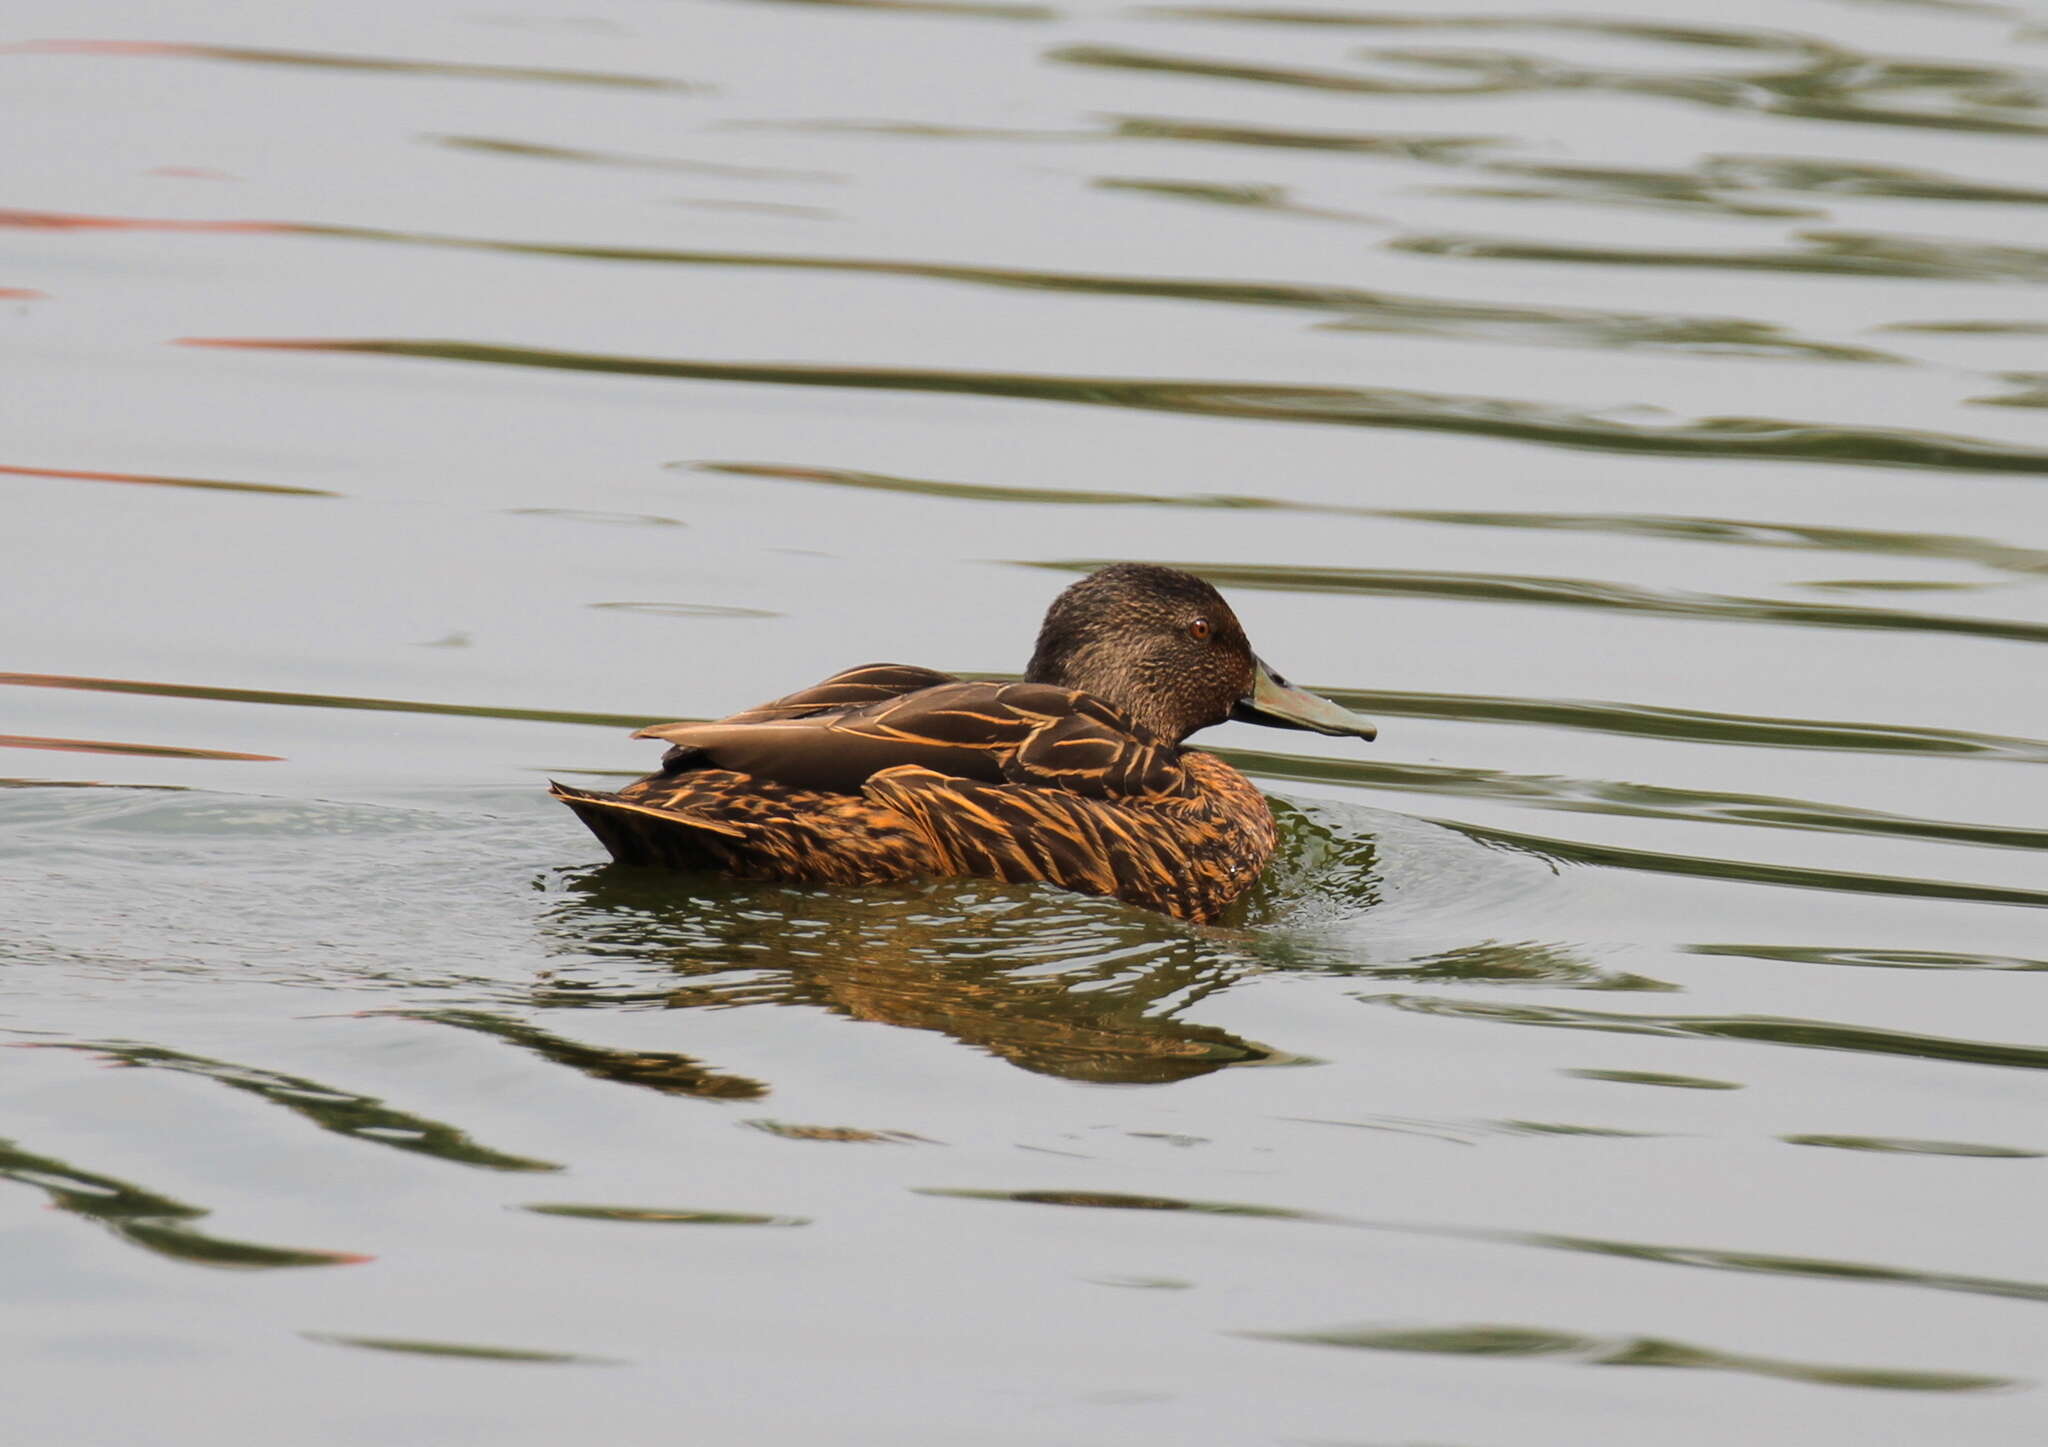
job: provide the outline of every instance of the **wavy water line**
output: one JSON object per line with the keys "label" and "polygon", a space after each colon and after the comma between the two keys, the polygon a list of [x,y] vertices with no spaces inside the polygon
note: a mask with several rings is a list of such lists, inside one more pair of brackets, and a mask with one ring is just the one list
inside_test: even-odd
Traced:
{"label": "wavy water line", "polygon": [[0,226],[34,229],[190,230],[306,237],[610,263],[805,271],[896,277],[1009,290],[1314,311],[1331,314],[1329,329],[1582,348],[1666,350],[1709,359],[1760,356],[1831,362],[1907,364],[1906,357],[1873,348],[1799,338],[1770,323],[1737,318],[1473,302],[1311,283],[1102,274],[870,258],[513,241],[340,225],[261,221],[201,222],[0,210]]}
{"label": "wavy water line", "polygon": [[2048,763],[2048,740],[1899,725],[1738,714],[1607,701],[1563,700],[1482,695],[1417,693],[1331,688],[1317,690],[1360,712],[1470,723],[1520,725],[1692,743],[1849,753],[1904,754],[2003,762]]}
{"label": "wavy water line", "polygon": [[1498,199],[1646,207],[1727,216],[1775,219],[1824,218],[1829,213],[1815,206],[1772,199],[1745,199],[1760,192],[1790,192],[1800,196],[1890,198],[1972,204],[2048,205],[2048,190],[1973,180],[1944,172],[1807,158],[1711,155],[1686,168],[1660,169],[1506,160],[1481,161],[1474,168],[1479,180],[1429,187],[1433,193]]}
{"label": "wavy water line", "polygon": [[1110,128],[1100,139],[1164,141],[1389,157],[1438,164],[1461,164],[1477,153],[1516,144],[1510,137],[1494,134],[1326,131],[1252,124],[1244,121],[1216,121],[1131,114],[1111,114],[1101,117]]}
{"label": "wavy water line", "polygon": [[1683,946],[1684,952],[1701,955],[1835,966],[1922,969],[2008,970],[2030,972],[2048,972],[2048,960],[1950,951],[1913,950],[1882,947],[1830,947],[1757,944],[1702,943]]}
{"label": "wavy water line", "polygon": [[1245,1331],[1234,1334],[1249,1339],[1392,1352],[1521,1359],[1542,1358],[1580,1365],[1703,1369],[1818,1385],[1945,1393],[2005,1390],[2032,1384],[2019,1379],[1962,1372],[1814,1364],[1698,1346],[1670,1339],[1646,1337],[1595,1337],[1547,1328],[1493,1324],[1434,1326],[1366,1324],[1301,1331]]}
{"label": "wavy water line", "polygon": [[1421,763],[1390,763],[1225,749],[1215,751],[1240,768],[1259,777],[1331,783],[1422,794],[1495,800],[1562,812],[1903,839],[2024,850],[2048,850],[2048,829],[1974,824],[1908,816],[1798,799],[1691,790],[1627,782],[1513,774],[1496,770]]}
{"label": "wavy water line", "polygon": [[1770,460],[2048,476],[2048,452],[1951,434],[1751,418],[1714,418],[1656,426],[1508,399],[1358,388],[872,367],[664,359],[453,341],[331,338],[183,338],[184,345],[253,350],[404,357],[421,360],[686,380],[956,395],[1124,408],[1177,414],[1476,435],[1581,450],[1725,460]]}
{"label": "wavy water line", "polygon": [[426,714],[589,725],[633,730],[655,720],[655,716],[501,707],[223,687],[35,673],[0,673],[0,687],[19,686],[249,704]]}
{"label": "wavy water line", "polygon": [[38,737],[0,734],[0,748],[43,750],[153,758],[224,761],[283,762],[282,756],[187,747],[61,738]]}
{"label": "wavy water line", "polygon": [[[1867,53],[1819,36],[1727,26],[1682,25],[1602,17],[1482,14],[1398,14],[1320,9],[1259,10],[1230,7],[1153,7],[1141,13],[1163,18],[1377,30],[1419,29],[1587,35],[1726,52],[1751,52],[1781,63],[1761,69],[1726,71],[1635,70],[1579,64],[1533,53],[1444,47],[1367,48],[1360,58],[1459,78],[1469,94],[1504,96],[1562,92],[1673,100],[1718,109],[1810,120],[2011,135],[2048,134],[2048,77],[2033,69]],[[1429,85],[1285,67],[1235,66],[1227,62],[1107,47],[1071,47],[1085,53],[1080,62],[1320,89],[1396,88],[1406,93],[1431,93]]]}
{"label": "wavy water line", "polygon": [[495,80],[650,91],[700,92],[708,88],[671,77],[539,67],[504,66],[458,61],[423,60],[310,51],[168,42],[149,42],[96,39],[52,40],[0,44],[0,54],[197,59],[256,65],[284,66],[342,72],[432,76],[438,78]]}
{"label": "wavy water line", "polygon": [[1376,222],[1380,219],[1357,212],[1303,205],[1292,200],[1290,189],[1282,185],[1250,182],[1231,183],[1123,176],[1096,176],[1089,183],[1093,189],[1178,201],[1190,202],[1313,219],[1357,223]]}
{"label": "wavy water line", "polygon": [[1060,19],[1063,13],[1051,6],[1015,0],[754,0],[754,3],[822,6],[896,14],[937,17],[1039,22]]}
{"label": "wavy water line", "polygon": [[563,1169],[559,1164],[498,1152],[479,1145],[465,1133],[447,1124],[386,1107],[377,1098],[335,1089],[301,1077],[193,1055],[163,1047],[118,1041],[90,1042],[33,1041],[21,1043],[15,1048],[75,1050],[116,1066],[158,1069],[208,1079],[281,1107],[309,1121],[322,1130],[367,1143],[483,1169],[514,1172],[551,1172]]}
{"label": "wavy water line", "polygon": [[822,183],[841,183],[849,179],[844,173],[732,164],[585,148],[478,135],[431,133],[418,138],[424,142],[474,154],[663,173],[713,176],[728,179]]}
{"label": "wavy water line", "polygon": [[1702,856],[1668,854],[1623,846],[1562,840],[1446,819],[1430,820],[1480,842],[1558,862],[1737,883],[1849,893],[2042,908],[2048,906],[2048,891],[1901,876],[1883,875]]}
{"label": "wavy water line", "polygon": [[1645,538],[1663,541],[1927,558],[1961,562],[2027,577],[2048,577],[2048,551],[1963,535],[1932,534],[1679,515],[1428,510],[1319,503],[1262,495],[1215,493],[1168,493],[971,483],[834,468],[758,462],[688,461],[667,464],[670,468],[971,501],[1084,506],[1125,506],[1267,511],[1419,522],[1442,525],[1573,532]]}
{"label": "wavy water line", "polygon": [[717,1100],[754,1100],[768,1094],[768,1086],[758,1080],[717,1071],[693,1057],[674,1052],[613,1049],[571,1040],[520,1020],[483,1011],[463,1009],[405,1009],[374,1012],[382,1016],[436,1024],[493,1038],[591,1078],[636,1086],[665,1094]]}
{"label": "wavy water line", "polygon": [[2036,283],[2048,280],[2048,250],[1963,240],[1831,230],[1795,234],[1802,247],[1771,250],[1698,250],[1618,247],[1468,235],[1404,235],[1384,243],[1392,250],[1450,258],[1550,262],[1621,267],[1700,269],[1999,283]]}
{"label": "wavy water line", "polygon": [[[21,477],[118,483],[257,494],[333,498],[341,495],[327,490],[287,485],[112,472],[41,468],[13,465],[0,465],[0,475]],[[0,212],[0,225],[8,224]]]}
{"label": "wavy water line", "polygon": [[302,1331],[297,1334],[304,1340],[320,1344],[421,1357],[530,1365],[565,1365],[608,1366],[628,1364],[619,1359],[559,1351],[441,1340],[356,1335],[315,1331]]}
{"label": "wavy water line", "polygon": [[212,1213],[209,1208],[190,1205],[113,1177],[81,1170],[64,1161],[19,1150],[12,1142],[0,1138],[0,1178],[41,1190],[55,1209],[86,1219],[109,1230],[115,1237],[161,1257],[193,1265],[241,1269],[264,1269],[362,1264],[374,1259],[361,1254],[326,1250],[275,1247],[209,1235],[193,1229],[189,1222]]}
{"label": "wavy water line", "polygon": [[914,1193],[939,1198],[1099,1209],[1158,1211],[1351,1227],[1382,1232],[1583,1253],[1605,1258],[1650,1264],[1847,1283],[1898,1286],[2048,1304],[2048,1283],[1920,1270],[1844,1260],[1694,1247],[1682,1247],[1510,1229],[1360,1219],[1291,1208],[1088,1190],[1015,1190],[920,1187]]}
{"label": "wavy water line", "polygon": [[[1863,605],[1784,601],[1658,589],[1580,579],[1421,570],[1324,568],[1275,564],[1175,563],[1219,586],[1278,591],[1431,598],[1444,600],[1593,609],[1653,617],[1843,629],[1957,635],[1991,640],[2030,643],[2048,643],[2048,622],[1925,613]],[[1023,561],[1020,565],[1069,572],[1090,573],[1114,560]]]}
{"label": "wavy water line", "polygon": [[2031,1070],[2048,1070],[2048,1048],[1938,1037],[1816,1020],[1763,1016],[1711,1016],[1643,1015],[1404,994],[1353,995],[1362,1003],[1430,1015],[1467,1020],[1679,1038],[1717,1039]]}

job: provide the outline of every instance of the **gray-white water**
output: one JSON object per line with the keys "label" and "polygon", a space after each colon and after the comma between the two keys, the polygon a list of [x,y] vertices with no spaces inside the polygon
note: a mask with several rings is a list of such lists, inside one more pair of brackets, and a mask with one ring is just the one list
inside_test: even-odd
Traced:
{"label": "gray-white water", "polygon": [[[9,1440],[99,1444],[647,1441],[1504,1447],[2040,1442],[2048,1368],[2048,868],[2048,10],[1985,0],[1389,11],[854,0],[598,0],[573,10],[16,0],[0,44],[0,1044],[0,1334]],[[1228,726],[1207,736],[1280,799],[1284,854],[1239,925],[1203,931],[1101,901],[958,880],[853,892],[620,876],[542,783],[604,784],[652,766],[634,725],[732,711],[873,658],[1014,672],[1050,596],[1094,560],[1192,565],[1226,590],[1266,658],[1382,723],[1377,745]]]}

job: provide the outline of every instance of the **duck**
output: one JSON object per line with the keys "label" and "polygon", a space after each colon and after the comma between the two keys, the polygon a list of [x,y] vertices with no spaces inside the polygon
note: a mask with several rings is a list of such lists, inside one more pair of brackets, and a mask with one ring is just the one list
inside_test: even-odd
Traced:
{"label": "duck", "polygon": [[738,878],[842,886],[953,876],[1048,884],[1204,924],[1220,920],[1264,870],[1276,847],[1275,819],[1265,798],[1245,776],[1215,754],[1185,746],[1190,735],[1230,720],[1372,741],[1375,724],[1289,682],[1257,656],[1230,605],[1201,577],[1164,565],[1123,561],[1071,583],[1049,606],[1022,681],[974,681],[903,663],[862,664],[800,691],[718,720],[653,724],[632,735],[669,744],[657,771],[612,793],[551,782],[550,795],[569,807],[621,865],[717,872]]}

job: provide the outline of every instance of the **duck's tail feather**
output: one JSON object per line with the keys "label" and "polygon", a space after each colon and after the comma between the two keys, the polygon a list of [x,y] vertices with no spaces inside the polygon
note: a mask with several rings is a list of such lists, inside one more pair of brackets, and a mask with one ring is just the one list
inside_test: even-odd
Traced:
{"label": "duck's tail feather", "polygon": [[570,807],[619,863],[687,869],[717,869],[730,866],[732,851],[718,846],[744,837],[744,831],[734,826],[629,801],[612,794],[579,789],[550,780],[550,795]]}

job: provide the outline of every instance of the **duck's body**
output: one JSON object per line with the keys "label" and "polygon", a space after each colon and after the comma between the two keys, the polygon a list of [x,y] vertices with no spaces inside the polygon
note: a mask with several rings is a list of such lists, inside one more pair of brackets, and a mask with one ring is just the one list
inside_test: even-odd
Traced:
{"label": "duck's body", "polygon": [[1371,725],[1281,683],[1252,656],[1233,615],[1209,585],[1175,570],[1125,564],[1085,578],[1053,605],[1026,683],[965,682],[928,669],[884,663],[853,669],[803,691],[716,722],[654,726],[636,734],[672,743],[662,770],[613,794],[552,786],[620,862],[721,871],[741,877],[860,885],[929,874],[1048,882],[1195,920],[1214,920],[1263,870],[1275,847],[1274,819],[1262,795],[1243,775],[1213,755],[1181,747],[1186,734],[1229,717],[1371,737]]}

